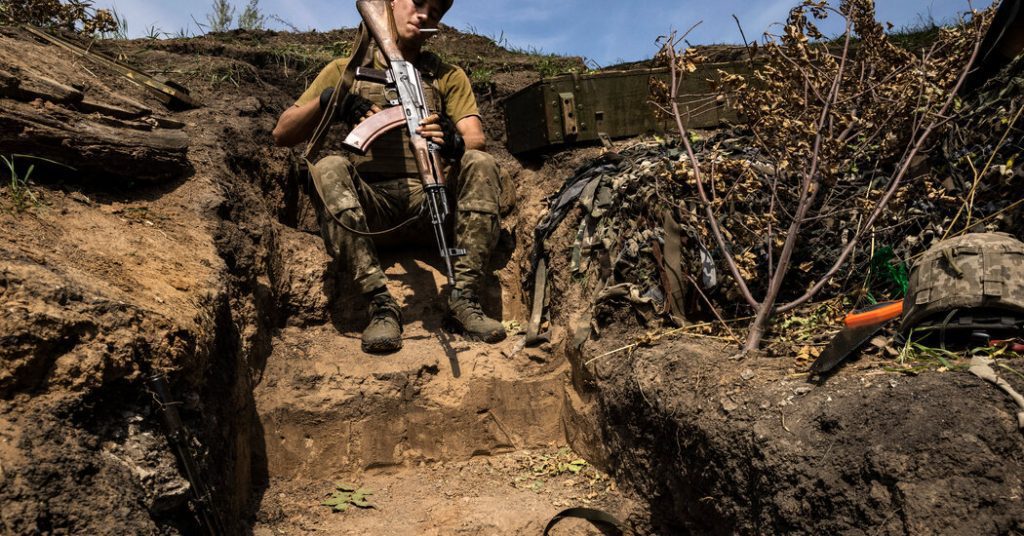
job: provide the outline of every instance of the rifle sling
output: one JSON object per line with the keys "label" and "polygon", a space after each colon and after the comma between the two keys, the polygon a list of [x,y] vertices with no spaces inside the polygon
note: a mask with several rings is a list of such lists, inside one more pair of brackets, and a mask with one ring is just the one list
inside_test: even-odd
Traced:
{"label": "rifle sling", "polygon": [[550,335],[546,333],[541,334],[540,329],[543,319],[547,282],[547,275],[546,258],[542,257],[539,262],[536,268],[530,318],[527,329],[525,341],[527,345],[532,345],[550,341]]}
{"label": "rifle sling", "polygon": [[372,61],[372,57],[367,54],[369,47],[369,33],[364,24],[361,22],[353,50],[345,69],[335,87],[329,103],[302,156],[311,170],[312,169],[311,160],[315,159],[322,147],[326,134],[330,127],[339,102],[347,96],[355,80],[356,68],[368,63],[368,58]]}
{"label": "rifle sling", "polygon": [[355,79],[356,67],[367,67],[372,61],[372,54],[368,54],[370,47],[369,32],[364,23],[361,23],[352,53],[344,70],[335,87],[327,107],[302,156],[310,175],[311,181],[319,199],[325,210],[337,224],[347,231],[356,235],[370,237],[388,234],[408,225],[420,217],[419,214],[410,218],[391,228],[374,232],[358,230],[353,228],[346,224],[340,219],[340,215],[327,210],[322,185],[322,178],[312,162],[322,148],[326,135],[329,130],[338,105],[350,92]]}

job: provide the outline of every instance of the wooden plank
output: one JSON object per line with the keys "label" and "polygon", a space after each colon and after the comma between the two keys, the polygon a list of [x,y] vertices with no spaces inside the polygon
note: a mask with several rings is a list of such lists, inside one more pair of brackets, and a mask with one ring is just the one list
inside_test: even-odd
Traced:
{"label": "wooden plank", "polygon": [[95,117],[74,113],[59,107],[36,107],[31,104],[9,99],[0,99],[0,146],[6,154],[24,154],[53,160],[75,168],[75,176],[97,178],[116,182],[126,179],[136,181],[164,181],[182,178],[193,172],[187,157],[189,142],[187,134],[182,130],[154,129],[149,125],[140,121],[123,121],[110,117]]}

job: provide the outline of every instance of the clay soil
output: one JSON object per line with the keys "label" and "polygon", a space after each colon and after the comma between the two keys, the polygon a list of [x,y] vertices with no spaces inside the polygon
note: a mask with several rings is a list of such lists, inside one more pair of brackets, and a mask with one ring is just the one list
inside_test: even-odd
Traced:
{"label": "clay soil", "polygon": [[[496,157],[509,175],[505,192],[517,205],[506,215],[484,306],[507,322],[511,336],[498,346],[469,343],[441,329],[444,298],[432,243],[384,250],[385,269],[406,313],[404,350],[376,358],[358,351],[365,307],[324,252],[295,151],[273,147],[270,134],[277,117],[351,32],[316,34],[233,33],[195,39],[100,43],[101,49],[188,86],[203,108],[172,112],[140,88],[15,30],[0,32],[1,70],[33,82],[2,86],[0,108],[21,110],[31,117],[146,132],[188,146],[159,153],[187,170],[171,178],[132,176],[123,169],[79,174],[40,163],[31,185],[3,187],[0,249],[0,532],[14,534],[201,534],[188,481],[170,446],[146,378],[166,373],[210,495],[210,508],[229,534],[538,534],[552,515],[569,506],[606,509],[641,534],[824,533],[863,534],[1024,534],[1024,444],[1009,402],[997,391],[966,373],[933,372],[911,377],[890,373],[868,358],[847,367],[824,383],[810,384],[788,358],[730,361],[731,347],[676,339],[588,363],[591,358],[634,341],[641,328],[624,317],[576,352],[567,344],[589,300],[554,263],[551,343],[527,349],[518,328],[526,322],[528,299],[522,287],[534,228],[550,196],[577,166],[603,151],[594,147],[518,161],[504,150],[500,98],[539,78],[530,58],[500,49],[484,38],[451,32],[434,45],[481,75],[475,86]],[[339,481],[374,489],[373,508],[334,513],[321,504]],[[567,221],[553,239],[552,252],[567,249],[574,222]],[[566,522],[555,534],[594,534],[584,523]],[[39,146],[39,156],[57,159],[63,149]],[[148,153],[125,148],[121,152],[143,163]],[[18,136],[30,141],[42,131],[24,127]]]}

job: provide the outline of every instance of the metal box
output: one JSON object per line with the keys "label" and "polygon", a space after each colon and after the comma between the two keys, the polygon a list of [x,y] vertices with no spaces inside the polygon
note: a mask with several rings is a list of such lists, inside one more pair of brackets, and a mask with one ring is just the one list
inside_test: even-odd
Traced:
{"label": "metal box", "polygon": [[[651,100],[650,80],[657,78],[670,84],[670,74],[667,68],[609,72],[581,75],[569,74],[543,79],[507,97],[503,104],[506,120],[507,146],[512,154],[521,154],[561,145],[635,136],[647,133],[661,133],[669,129],[669,120],[656,118]],[[701,64],[696,71],[685,76],[680,88],[679,102],[689,128],[715,128],[727,121],[734,122],[740,120],[728,102],[718,102],[714,86],[721,77],[720,71],[749,75],[750,69],[746,63]]]}

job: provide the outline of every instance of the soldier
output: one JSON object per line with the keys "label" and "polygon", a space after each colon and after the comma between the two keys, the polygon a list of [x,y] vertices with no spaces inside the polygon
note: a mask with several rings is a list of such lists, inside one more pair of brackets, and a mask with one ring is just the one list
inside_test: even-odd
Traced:
{"label": "soldier", "polygon": [[[437,55],[421,50],[428,33],[420,30],[434,30],[454,0],[391,0],[399,49],[406,60],[413,62],[422,75],[424,92],[432,114],[422,122],[417,132],[440,146],[440,153],[451,166],[448,176],[449,190],[454,192],[456,247],[468,252],[454,260],[455,282],[448,299],[450,321],[466,338],[493,343],[505,338],[502,323],[483,314],[478,295],[485,265],[499,235],[499,171],[495,159],[485,152],[485,136],[471,85],[463,69],[444,63]],[[362,335],[362,350],[376,353],[396,351],[402,347],[402,318],[400,308],[388,291],[372,238],[349,230],[364,231],[390,227],[419,213],[425,199],[406,131],[398,127],[377,139],[366,157],[327,156],[314,164],[322,178],[323,202],[318,211],[321,232],[330,255],[342,261],[369,302],[369,323]],[[309,139],[320,120],[349,58],[340,58],[329,63],[296,102],[282,114],[273,133],[277,146],[291,146]],[[387,104],[382,85],[358,80],[339,107],[335,118],[354,126],[382,109]],[[378,53],[373,56],[373,67],[383,69],[385,60]]]}

